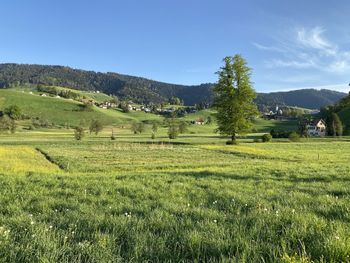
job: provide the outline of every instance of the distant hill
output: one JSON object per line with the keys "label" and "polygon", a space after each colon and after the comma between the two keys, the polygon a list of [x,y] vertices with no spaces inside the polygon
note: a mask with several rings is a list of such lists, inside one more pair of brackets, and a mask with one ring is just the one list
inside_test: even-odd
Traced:
{"label": "distant hill", "polygon": [[[183,100],[186,105],[191,105],[212,102],[213,97],[212,88],[214,84],[210,83],[190,86],[165,83],[144,78],[108,72],[104,73],[74,69],[69,67],[59,66],[16,64],[0,64],[0,88],[12,86],[20,86],[26,84],[39,84],[57,86],[89,91],[101,91],[107,94],[112,94],[124,99],[129,99],[139,103],[159,103],[168,101],[171,97],[177,97]],[[268,107],[273,107],[277,105],[284,106],[294,106],[312,109],[317,109],[337,102],[347,94],[329,90],[322,90],[306,89],[286,92],[259,93],[256,101],[260,109]]]}
{"label": "distant hill", "polygon": [[303,89],[301,90],[296,90],[284,92],[261,93],[257,95],[256,103],[259,105],[273,106],[277,105],[282,106],[282,105],[299,107],[311,109],[319,109],[322,107],[336,103],[347,95],[346,93],[323,89],[322,90],[310,89]]}
{"label": "distant hill", "polygon": [[172,84],[155,81],[139,77],[124,75],[116,73],[102,73],[91,71],[80,70],[62,66],[31,65],[23,64],[0,64],[0,88],[7,87],[13,85],[22,85],[27,83],[34,84],[54,85],[59,86],[72,88],[80,90],[96,90],[101,91],[107,94],[112,94],[124,99],[130,99],[140,103],[159,103],[167,101],[172,97],[177,97],[183,100],[186,105],[193,105],[197,103],[210,103],[212,94],[210,91],[211,84],[204,84],[193,86],[189,86]]}

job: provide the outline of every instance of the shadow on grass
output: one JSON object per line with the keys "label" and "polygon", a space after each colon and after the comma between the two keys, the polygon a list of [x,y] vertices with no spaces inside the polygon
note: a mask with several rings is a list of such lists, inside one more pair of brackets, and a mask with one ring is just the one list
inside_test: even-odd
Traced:
{"label": "shadow on grass", "polygon": [[[263,181],[267,180],[279,182],[300,183],[322,183],[343,182],[350,182],[350,178],[334,177],[313,176],[307,177],[295,177],[286,175],[282,175],[277,173],[272,173],[268,175],[257,176],[255,175],[243,175],[228,173],[224,173],[216,172],[205,170],[206,171],[190,172],[192,171],[181,172],[177,172],[171,173],[175,176],[184,176],[193,177],[199,179],[204,178],[240,180],[241,181]],[[343,191],[332,191],[328,194],[340,196],[345,196],[349,194]]]}

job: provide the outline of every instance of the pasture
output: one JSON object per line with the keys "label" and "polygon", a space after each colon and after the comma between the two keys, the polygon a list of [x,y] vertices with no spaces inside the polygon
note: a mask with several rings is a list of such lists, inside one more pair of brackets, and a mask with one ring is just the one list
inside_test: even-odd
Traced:
{"label": "pasture", "polygon": [[323,140],[307,140],[297,143],[284,141],[268,143],[254,143],[247,141],[236,146],[225,146],[215,135],[184,134],[171,145],[162,136],[152,143],[148,135],[131,135],[126,132],[118,131],[116,141],[110,141],[107,131],[99,136],[89,136],[82,141],[75,141],[70,131],[49,133],[31,132],[0,136],[0,262],[7,262],[198,262],[206,261],[247,262],[350,262],[350,141],[346,137],[341,141],[331,139]]}

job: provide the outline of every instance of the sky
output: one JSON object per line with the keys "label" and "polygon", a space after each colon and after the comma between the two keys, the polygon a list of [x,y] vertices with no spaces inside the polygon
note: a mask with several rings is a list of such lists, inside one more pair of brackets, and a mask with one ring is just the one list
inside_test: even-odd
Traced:
{"label": "sky", "polygon": [[191,85],[218,81],[216,73],[222,65],[222,58],[240,53],[245,58],[252,69],[252,78],[256,91],[263,92],[290,90],[304,88],[324,88],[348,92],[350,79],[350,1],[346,0],[331,1],[327,0],[248,0],[244,1],[224,0],[70,0],[50,1],[46,0],[2,0],[0,7],[0,63],[15,63],[61,65],[102,72],[112,72],[145,77],[150,79],[172,83]]}

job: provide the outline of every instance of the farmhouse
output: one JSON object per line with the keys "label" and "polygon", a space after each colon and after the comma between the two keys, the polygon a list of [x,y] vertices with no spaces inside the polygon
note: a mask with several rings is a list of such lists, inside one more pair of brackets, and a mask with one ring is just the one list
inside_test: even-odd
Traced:
{"label": "farmhouse", "polygon": [[326,126],[325,122],[321,119],[317,119],[307,122],[306,126],[307,130],[307,134],[310,136],[314,136],[323,137],[326,135]]}
{"label": "farmhouse", "polygon": [[195,121],[195,124],[198,125],[204,125],[205,123],[204,119],[199,119]]}

